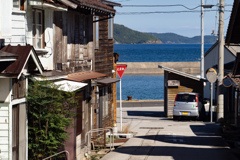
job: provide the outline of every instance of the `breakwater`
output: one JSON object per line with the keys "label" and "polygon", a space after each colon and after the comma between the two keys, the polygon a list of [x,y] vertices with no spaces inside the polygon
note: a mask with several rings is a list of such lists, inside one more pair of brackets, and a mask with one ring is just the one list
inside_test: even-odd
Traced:
{"label": "breakwater", "polygon": [[127,66],[127,67],[124,73],[126,75],[160,75],[164,74],[164,70],[157,67],[159,66],[159,65],[170,68],[186,73],[193,74],[195,75],[200,74],[200,62],[119,62],[116,64],[126,64]]}

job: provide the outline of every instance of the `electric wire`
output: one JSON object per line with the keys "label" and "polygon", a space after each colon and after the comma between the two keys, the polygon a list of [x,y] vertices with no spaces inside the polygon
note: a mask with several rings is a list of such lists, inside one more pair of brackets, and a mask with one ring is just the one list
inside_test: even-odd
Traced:
{"label": "electric wire", "polygon": [[185,8],[189,10],[194,10],[202,6],[200,5],[199,5],[193,8],[190,8],[184,5],[180,4],[177,4],[173,5],[122,5],[122,7],[175,7],[180,6]]}
{"label": "electric wire", "polygon": [[[199,11],[154,11],[152,12],[117,12],[116,15],[135,15],[150,14],[169,14],[184,13],[199,13]],[[206,10],[203,12],[208,12],[217,11],[219,10]],[[231,12],[231,10],[225,10],[225,12]]]}
{"label": "electric wire", "polygon": [[[161,13],[165,14],[174,13],[172,14],[177,13],[183,13],[194,12],[199,13],[199,11],[198,10],[194,10],[200,7],[202,6],[200,5],[199,5],[193,8],[190,8],[184,5],[180,4],[174,4],[172,5],[122,5],[122,7],[146,7],[144,8],[149,7],[180,7],[178,6],[183,7],[188,10],[187,11],[183,10],[177,11],[157,11],[145,12],[139,11],[141,12],[118,12],[115,14],[120,15],[134,15],[151,14],[163,14]],[[205,10],[205,12],[218,11],[218,9],[214,10]],[[225,6],[231,6],[233,5],[225,4]],[[232,11],[226,10],[224,11],[229,12],[230,12]],[[218,2],[216,5],[212,5],[214,6],[218,6]]]}

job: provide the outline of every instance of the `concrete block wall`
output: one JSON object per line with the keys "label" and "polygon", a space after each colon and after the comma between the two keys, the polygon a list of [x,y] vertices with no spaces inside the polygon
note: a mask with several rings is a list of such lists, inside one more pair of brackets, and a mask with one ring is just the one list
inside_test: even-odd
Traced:
{"label": "concrete block wall", "polygon": [[126,75],[158,75],[164,74],[164,70],[157,67],[159,66],[159,65],[177,70],[185,73],[197,75],[198,74],[200,74],[200,62],[119,62],[116,64],[126,64],[127,66],[127,67],[124,73]]}

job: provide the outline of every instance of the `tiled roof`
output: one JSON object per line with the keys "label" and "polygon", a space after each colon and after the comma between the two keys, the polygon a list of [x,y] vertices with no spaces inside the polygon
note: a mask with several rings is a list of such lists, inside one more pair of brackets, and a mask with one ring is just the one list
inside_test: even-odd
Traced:
{"label": "tiled roof", "polygon": [[74,4],[78,5],[81,8],[89,8],[98,10],[111,13],[115,13],[116,11],[112,6],[108,5],[106,5],[107,3],[104,4],[104,3],[99,0],[44,0],[44,3],[52,4],[53,5],[62,7],[66,8],[67,6],[76,9],[76,8],[72,6],[76,6]]}
{"label": "tiled roof", "polygon": [[89,7],[95,9],[97,9],[108,12],[112,12],[114,13],[116,12],[115,9],[112,9],[114,8],[104,4],[98,0],[70,0],[73,1],[78,2],[80,6],[84,6]]}

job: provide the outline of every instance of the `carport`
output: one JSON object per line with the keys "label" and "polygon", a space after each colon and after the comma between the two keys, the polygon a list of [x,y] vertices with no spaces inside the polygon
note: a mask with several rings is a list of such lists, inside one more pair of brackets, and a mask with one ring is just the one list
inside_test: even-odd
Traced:
{"label": "carport", "polygon": [[194,75],[189,74],[179,71],[167,67],[161,66],[159,64],[158,68],[162,68],[164,71],[164,115],[169,118],[172,118],[173,114],[173,109],[175,97],[177,93],[182,92],[194,92],[199,93],[203,98],[203,93],[204,81],[206,81],[206,80]]}

